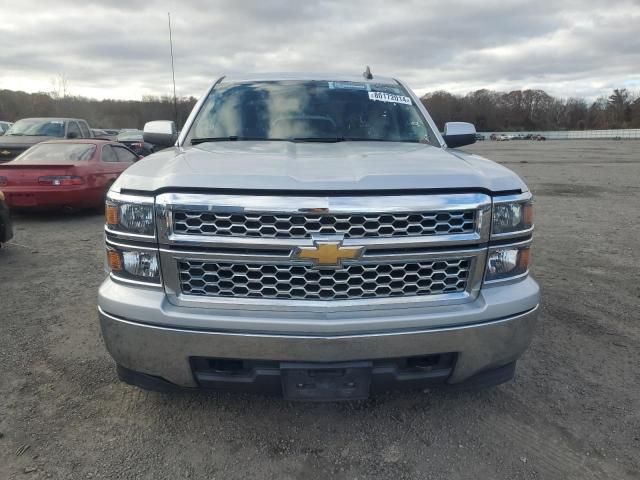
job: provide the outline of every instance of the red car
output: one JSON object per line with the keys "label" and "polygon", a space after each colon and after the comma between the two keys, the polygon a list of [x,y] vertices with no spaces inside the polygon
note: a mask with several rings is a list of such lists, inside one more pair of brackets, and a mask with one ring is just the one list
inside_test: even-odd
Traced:
{"label": "red car", "polygon": [[126,147],[116,142],[94,139],[43,142],[33,146],[11,162],[0,165],[0,187],[5,195],[7,205],[11,208],[19,209],[34,208],[52,208],[59,207],[72,209],[102,207],[106,193],[111,185],[124,170],[141,158]]}

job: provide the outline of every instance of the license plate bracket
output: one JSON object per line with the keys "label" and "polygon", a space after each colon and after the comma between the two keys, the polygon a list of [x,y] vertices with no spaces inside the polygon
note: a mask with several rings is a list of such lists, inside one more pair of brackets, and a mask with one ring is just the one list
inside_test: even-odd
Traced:
{"label": "license plate bracket", "polygon": [[37,201],[36,196],[32,194],[12,193],[10,197],[11,204],[17,207],[28,207],[37,205]]}
{"label": "license plate bracket", "polygon": [[368,398],[371,382],[372,362],[367,361],[325,364],[311,363],[294,363],[284,362],[280,364],[283,394],[284,399],[298,401],[329,401],[362,400]]}

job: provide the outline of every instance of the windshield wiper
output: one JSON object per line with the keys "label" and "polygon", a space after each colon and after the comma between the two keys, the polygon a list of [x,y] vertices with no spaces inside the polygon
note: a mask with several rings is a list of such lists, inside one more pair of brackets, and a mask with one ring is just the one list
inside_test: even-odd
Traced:
{"label": "windshield wiper", "polygon": [[341,137],[300,137],[278,138],[252,137],[238,136],[229,136],[225,137],[217,137],[195,138],[191,140],[191,145],[196,145],[204,143],[212,142],[235,141],[279,141],[302,142],[315,142],[334,143],[343,141],[345,139]]}
{"label": "windshield wiper", "polygon": [[351,141],[374,142],[389,142],[410,143],[420,143],[416,140],[393,140],[381,138],[375,138],[355,137],[345,137],[341,139],[344,141]]}
{"label": "windshield wiper", "polygon": [[195,138],[191,140],[191,145],[196,145],[204,143],[212,142],[235,141],[282,141],[286,139],[276,138],[253,137],[237,136],[227,136],[225,137],[215,137]]}
{"label": "windshield wiper", "polygon": [[278,138],[253,137],[243,136],[227,136],[225,137],[213,137],[195,138],[191,140],[191,145],[196,145],[211,142],[238,141],[288,141],[296,143],[336,143],[346,141],[356,141],[385,142],[389,141],[418,143],[413,140],[390,140],[381,138],[337,137],[300,137]]}
{"label": "windshield wiper", "polygon": [[388,141],[387,139],[377,138],[357,137],[344,137],[343,140],[346,141]]}
{"label": "windshield wiper", "polygon": [[340,142],[346,140],[341,137],[292,137],[287,140],[294,142],[310,142],[331,143],[335,143]]}

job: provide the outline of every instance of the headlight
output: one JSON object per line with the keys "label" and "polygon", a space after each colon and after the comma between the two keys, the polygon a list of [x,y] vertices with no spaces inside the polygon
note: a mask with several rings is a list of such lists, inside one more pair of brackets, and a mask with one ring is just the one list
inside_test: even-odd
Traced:
{"label": "headlight", "polygon": [[533,226],[533,208],[531,199],[522,201],[498,203],[494,203],[492,219],[492,235],[510,234],[530,230]]}
{"label": "headlight", "polygon": [[107,247],[107,270],[115,276],[120,278],[156,284],[160,284],[160,270],[157,251],[153,249],[140,249],[133,247],[118,247],[108,244]]}
{"label": "headlight", "polygon": [[490,250],[487,262],[487,266],[485,278],[485,282],[496,280],[501,280],[522,275],[528,272],[530,259],[530,247],[528,245],[523,247],[507,247]]}
{"label": "headlight", "polygon": [[525,277],[529,270],[531,241],[533,228],[533,215],[532,196],[528,191],[522,194],[495,197],[493,201],[491,236],[488,254],[484,282],[507,281],[514,278]]}
{"label": "headlight", "polygon": [[106,203],[106,223],[109,230],[119,233],[138,235],[153,237],[155,233],[153,198],[114,194],[109,194]]}

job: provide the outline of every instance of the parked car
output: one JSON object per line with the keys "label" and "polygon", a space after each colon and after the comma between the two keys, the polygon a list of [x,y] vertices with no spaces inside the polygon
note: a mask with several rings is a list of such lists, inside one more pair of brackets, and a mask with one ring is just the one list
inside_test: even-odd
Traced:
{"label": "parked car", "polygon": [[7,132],[2,136],[0,136],[0,163],[10,161],[32,146],[40,142],[55,139],[75,139],[92,138],[91,130],[86,121],[81,119],[59,118],[46,118],[28,118],[19,120],[13,124]]}
{"label": "parked car", "polygon": [[9,209],[6,203],[4,194],[0,189],[0,248],[13,237],[12,223]]}
{"label": "parked car", "polygon": [[114,130],[104,129],[92,129],[93,137],[99,139],[107,140],[112,141],[116,141],[117,136],[119,132],[114,133],[113,134]]}
{"label": "parked car", "polygon": [[11,127],[12,123],[3,121],[0,121],[0,136],[4,135],[5,132]]}
{"label": "parked car", "polygon": [[537,141],[545,141],[546,139],[547,138],[542,135],[536,134],[538,135],[532,135],[531,139]]}
{"label": "parked car", "polygon": [[147,156],[155,151],[155,146],[148,142],[144,141],[143,136],[143,132],[139,130],[126,130],[128,131],[123,131],[117,135],[116,140],[117,141],[125,145],[137,154],[141,156]]}
{"label": "parked car", "polygon": [[312,74],[225,76],[214,82],[207,95],[197,103],[176,144],[176,125],[169,121],[149,122],[143,138],[163,149],[136,163],[117,180],[107,195],[105,233],[108,276],[99,291],[99,314],[103,338],[123,381],[148,389],[202,388],[275,392],[293,400],[348,400],[365,398],[372,392],[401,387],[417,389],[438,385],[472,388],[497,384],[512,379],[516,361],[530,344],[538,310],[539,288],[528,272],[533,228],[532,195],[522,179],[504,166],[456,148],[475,142],[475,126],[462,122],[446,123],[442,137],[418,97],[396,78],[371,76],[369,71],[365,76],[316,76]]}
{"label": "parked car", "polygon": [[112,141],[115,140],[115,136],[109,135],[105,130],[92,128],[91,130],[93,138]]}
{"label": "parked car", "polygon": [[119,143],[95,139],[87,140],[74,140],[42,142],[32,147],[14,160],[0,166],[0,187],[4,191],[7,204],[12,208],[20,209],[35,208],[56,208],[60,207],[70,209],[99,207],[103,204],[106,192],[121,173],[139,159],[137,155]]}
{"label": "parked car", "polygon": [[504,134],[499,134],[501,135],[497,135],[496,138],[497,141],[508,141],[512,138],[508,135]]}

